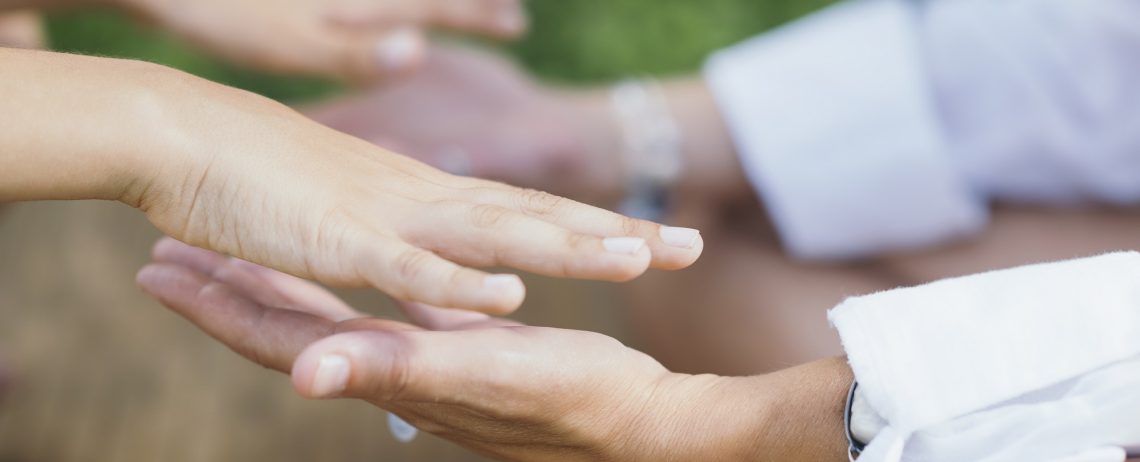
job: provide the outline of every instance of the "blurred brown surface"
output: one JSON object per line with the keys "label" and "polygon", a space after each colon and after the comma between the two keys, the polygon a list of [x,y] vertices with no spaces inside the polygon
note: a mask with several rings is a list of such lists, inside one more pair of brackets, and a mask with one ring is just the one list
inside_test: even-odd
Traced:
{"label": "blurred brown surface", "polygon": [[[285,376],[252,366],[143,295],[134,287],[134,273],[146,262],[150,246],[159,236],[140,213],[118,204],[93,202],[18,204],[0,213],[0,353],[9,359],[17,379],[0,408],[0,462],[133,461],[455,461],[484,460],[459,447],[425,434],[409,445],[397,444],[388,434],[384,412],[359,402],[308,402],[295,397]],[[606,285],[531,279],[531,294],[520,318],[534,324],[597,330],[622,338],[620,318]],[[364,290],[346,293],[356,307],[380,314],[395,314],[380,295]]]}

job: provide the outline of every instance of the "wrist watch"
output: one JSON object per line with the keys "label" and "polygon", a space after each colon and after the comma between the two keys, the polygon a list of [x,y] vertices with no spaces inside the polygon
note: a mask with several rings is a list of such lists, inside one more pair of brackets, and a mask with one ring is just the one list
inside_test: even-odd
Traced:
{"label": "wrist watch", "polygon": [[848,451],[849,461],[853,462],[860,456],[866,445],[865,442],[859,440],[855,437],[852,426],[852,420],[855,397],[858,387],[857,380],[852,382],[847,398],[845,407],[844,416],[845,433],[848,441]]}
{"label": "wrist watch", "polygon": [[887,423],[867,402],[859,391],[858,381],[854,380],[851,386],[847,398],[844,415],[844,422],[848,444],[848,450],[849,460],[853,462],[860,456],[866,445],[886,427]]}

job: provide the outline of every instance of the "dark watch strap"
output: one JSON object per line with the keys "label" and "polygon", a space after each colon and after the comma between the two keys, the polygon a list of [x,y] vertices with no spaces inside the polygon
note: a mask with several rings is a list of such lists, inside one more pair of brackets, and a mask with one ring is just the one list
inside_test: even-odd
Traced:
{"label": "dark watch strap", "polygon": [[858,384],[857,380],[853,380],[847,398],[844,414],[844,421],[845,431],[848,442],[848,450],[849,460],[853,462],[859,457],[866,446],[864,443],[858,441],[853,434],[851,422],[853,411],[853,405]]}

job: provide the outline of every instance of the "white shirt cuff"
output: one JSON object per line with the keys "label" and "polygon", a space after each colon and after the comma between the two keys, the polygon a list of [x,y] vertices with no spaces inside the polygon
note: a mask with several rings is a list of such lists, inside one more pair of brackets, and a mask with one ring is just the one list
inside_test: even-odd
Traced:
{"label": "white shirt cuff", "polygon": [[[926,285],[849,299],[830,312],[828,317],[839,332],[863,398],[889,424],[868,447],[867,461],[1047,460],[1105,446],[1124,447],[1140,444],[1140,426],[1133,425],[1140,409],[1140,341],[1140,282],[1140,253],[1129,252],[1071,261],[1030,266],[940,281]],[[1006,456],[986,459],[1000,452]]]}
{"label": "white shirt cuff", "polygon": [[837,5],[791,25],[714,55],[706,65],[705,75],[731,128],[745,171],[761,195],[789,253],[807,259],[836,259],[862,257],[880,252],[927,245],[980,229],[986,222],[986,204],[970,190],[950,162],[922,67],[912,13],[905,2],[894,0],[862,0]]}

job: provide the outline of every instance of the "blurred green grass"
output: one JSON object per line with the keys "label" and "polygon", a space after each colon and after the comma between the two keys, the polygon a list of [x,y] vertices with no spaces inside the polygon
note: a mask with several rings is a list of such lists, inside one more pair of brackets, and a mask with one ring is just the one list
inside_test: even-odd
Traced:
{"label": "blurred green grass", "polygon": [[[827,0],[527,0],[532,19],[532,33],[520,42],[504,45],[504,49],[541,76],[565,82],[591,82],[631,75],[670,74],[696,70],[709,52],[736,42],[828,4]],[[322,97],[339,91],[338,85],[322,80],[265,75],[225,64],[184,46],[164,33],[135,23],[115,12],[94,10],[51,14],[46,21],[52,46],[57,50],[107,56],[138,58],[172,66],[209,79],[253,91],[283,101],[303,101]]]}

